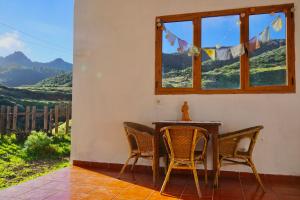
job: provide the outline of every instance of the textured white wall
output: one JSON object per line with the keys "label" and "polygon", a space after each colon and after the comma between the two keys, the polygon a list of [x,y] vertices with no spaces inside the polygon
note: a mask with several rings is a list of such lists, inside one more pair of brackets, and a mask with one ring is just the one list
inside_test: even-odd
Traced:
{"label": "textured white wall", "polygon": [[[251,1],[221,0],[150,0],[75,0],[75,32],[73,106],[72,153],[72,159],[103,162],[123,163],[127,157],[128,148],[122,125],[122,121],[134,121],[151,125],[151,121],[167,119],[178,119],[180,115],[180,106],[185,99],[189,102],[191,118],[195,120],[219,120],[223,122],[222,132],[231,131],[255,125],[261,124],[265,126],[260,137],[254,153],[254,160],[260,172],[266,173],[300,175],[300,100],[299,85],[296,94],[266,94],[212,95],[186,95],[154,96],[155,25],[155,17],[161,15],[218,10],[293,2],[280,0]],[[299,58],[300,10],[296,10],[300,3],[295,0],[296,48],[296,76],[300,81]],[[247,169],[234,167],[227,170],[249,170]],[[161,104],[156,104],[159,99]]]}

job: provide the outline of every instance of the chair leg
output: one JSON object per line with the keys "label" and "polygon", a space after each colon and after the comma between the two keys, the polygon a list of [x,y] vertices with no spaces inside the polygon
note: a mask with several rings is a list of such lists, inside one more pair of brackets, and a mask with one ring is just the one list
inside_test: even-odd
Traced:
{"label": "chair leg", "polygon": [[139,156],[140,155],[136,155],[133,163],[131,167],[131,172],[133,180],[135,180],[134,170],[133,170],[138,160]]}
{"label": "chair leg", "polygon": [[135,159],[131,167],[131,172],[133,172],[134,167],[136,164],[138,160],[139,156],[137,155],[135,158]]}
{"label": "chair leg", "polygon": [[219,160],[217,166],[217,170],[215,175],[214,184],[215,187],[218,188],[218,181],[220,174],[221,160]]}
{"label": "chair leg", "polygon": [[170,175],[173,165],[173,161],[171,161],[169,167],[168,166],[168,171],[167,172],[162,186],[160,192],[161,195],[162,193],[165,189],[166,185],[169,180]]}
{"label": "chair leg", "polygon": [[156,169],[154,163],[154,157],[152,160],[152,174],[153,184],[155,187],[156,183],[156,176],[155,178],[156,174]]}
{"label": "chair leg", "polygon": [[203,164],[204,164],[205,181],[205,185],[207,185],[208,181],[207,174],[207,161],[205,157]]}
{"label": "chair leg", "polygon": [[200,199],[202,196],[200,188],[197,174],[196,168],[197,167],[193,166],[193,172],[195,183],[197,190],[197,192]]}
{"label": "chair leg", "polygon": [[130,160],[133,156],[131,154],[128,159],[127,159],[120,172],[118,178],[119,179],[125,170]]}
{"label": "chair leg", "polygon": [[263,190],[265,192],[266,192],[265,188],[260,178],[259,174],[258,174],[255,166],[252,160],[250,159],[247,160],[247,161],[251,168],[259,184]]}

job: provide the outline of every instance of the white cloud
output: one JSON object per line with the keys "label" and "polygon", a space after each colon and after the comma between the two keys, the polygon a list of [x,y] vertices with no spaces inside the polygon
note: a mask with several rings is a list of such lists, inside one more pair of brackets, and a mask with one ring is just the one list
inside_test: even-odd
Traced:
{"label": "white cloud", "polygon": [[1,34],[0,37],[0,54],[1,56],[5,56],[14,52],[15,51],[20,51],[24,50],[25,45],[23,41],[21,39],[18,33],[16,32],[6,32],[8,33]]}

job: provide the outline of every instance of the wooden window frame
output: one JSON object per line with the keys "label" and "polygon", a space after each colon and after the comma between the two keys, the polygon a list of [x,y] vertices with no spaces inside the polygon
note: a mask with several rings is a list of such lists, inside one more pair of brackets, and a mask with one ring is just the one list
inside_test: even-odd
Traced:
{"label": "wooden window frame", "polygon": [[[295,30],[294,26],[294,4],[284,4],[280,5],[253,7],[216,11],[212,11],[193,13],[161,16],[156,17],[155,25],[156,29],[155,40],[155,95],[166,94],[236,94],[247,93],[245,94],[254,93],[296,93],[295,68],[295,38],[294,34]],[[201,89],[201,55],[193,57],[193,63],[192,67],[193,71],[193,88],[162,88],[162,28],[156,25],[159,20],[165,23],[169,22],[192,21],[194,26],[193,35],[194,45],[201,47],[201,18],[208,17],[235,15],[239,15],[241,20],[240,31],[240,43],[246,43],[249,39],[249,16],[255,14],[266,14],[272,13],[276,12],[284,12],[286,16],[286,41],[287,55],[286,59],[287,67],[287,85],[269,86],[250,86],[249,58],[247,53],[240,57],[240,89]],[[245,17],[241,17],[241,13],[245,13]]]}

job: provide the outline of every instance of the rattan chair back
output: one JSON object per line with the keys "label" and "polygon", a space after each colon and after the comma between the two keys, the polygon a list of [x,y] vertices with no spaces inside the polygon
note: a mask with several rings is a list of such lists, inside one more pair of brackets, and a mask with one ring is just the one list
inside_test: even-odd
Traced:
{"label": "rattan chair back", "polygon": [[[263,130],[263,126],[257,126],[253,127],[234,132],[227,134],[221,135],[219,140],[220,140],[219,150],[221,154],[226,155],[233,157],[241,157],[239,156],[251,157],[259,133],[262,128]],[[245,139],[249,139],[250,141],[249,146],[244,148],[246,150],[241,150],[239,147],[240,142]]]}
{"label": "rattan chair back", "polygon": [[124,127],[131,150],[137,150],[140,154],[145,153],[153,152],[153,134],[152,136],[153,131],[151,128],[143,125],[131,122],[124,122]]}
{"label": "rattan chair back", "polygon": [[176,160],[193,160],[195,151],[196,145],[199,141],[199,140],[203,140],[203,142],[202,151],[204,155],[205,153],[207,142],[208,137],[207,130],[198,127],[190,126],[169,126],[161,129],[161,132],[163,132],[163,137],[166,144],[167,150],[169,155],[171,159],[173,158]]}

